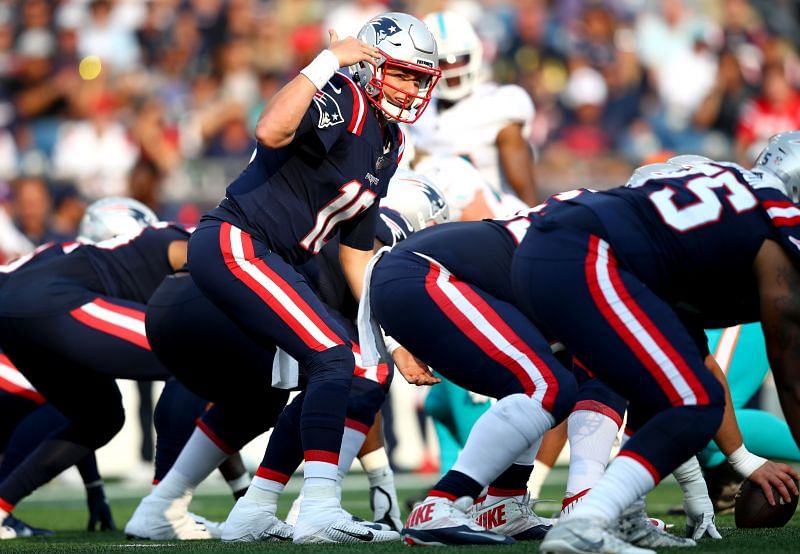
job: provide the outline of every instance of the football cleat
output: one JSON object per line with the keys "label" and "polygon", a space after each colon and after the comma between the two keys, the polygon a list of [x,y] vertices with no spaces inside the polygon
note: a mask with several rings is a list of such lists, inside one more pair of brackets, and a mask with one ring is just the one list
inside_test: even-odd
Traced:
{"label": "football cleat", "polygon": [[669,547],[691,547],[696,545],[694,540],[673,535],[662,528],[652,523],[642,508],[638,507],[626,509],[620,517],[614,531],[616,535],[626,542],[639,546],[656,548]]}
{"label": "football cleat", "polygon": [[16,531],[12,528],[4,525],[0,525],[0,540],[4,540],[17,538]]}
{"label": "football cleat", "polygon": [[387,525],[392,529],[399,532],[403,526],[400,515],[400,511],[395,489],[388,491],[382,487],[370,487],[370,506],[373,512],[373,521],[377,523],[382,523]]}
{"label": "football cleat", "polygon": [[223,541],[240,542],[278,542],[291,541],[293,536],[294,528],[276,517],[277,506],[273,505],[260,504],[246,497],[238,499],[222,529],[221,537]]}
{"label": "football cleat", "polygon": [[14,530],[17,537],[46,536],[51,536],[56,533],[52,530],[33,527],[18,519],[12,515],[8,515],[2,523],[3,526],[8,527]]}
{"label": "football cleat", "polygon": [[126,536],[130,539],[159,540],[191,540],[212,539],[211,534],[207,528],[190,517],[187,509],[192,495],[188,493],[180,498],[171,500],[149,495],[143,498],[125,527]]}
{"label": "football cleat", "polygon": [[539,548],[540,554],[579,554],[588,553],[615,554],[655,554],[655,551],[637,547],[622,540],[607,530],[601,522],[587,518],[572,517],[560,522],[547,533]]}
{"label": "football cleat", "polygon": [[295,533],[294,544],[331,544],[354,543],[368,543],[391,542],[400,540],[400,534],[396,531],[371,528],[353,520],[351,515],[342,512],[343,517],[324,527],[313,532],[300,536]]}
{"label": "football cleat", "polygon": [[572,512],[576,506],[581,501],[583,497],[590,489],[587,488],[571,496],[565,497],[562,501],[562,508],[560,513],[560,517],[566,516]]}
{"label": "football cleat", "polygon": [[485,545],[512,544],[516,541],[510,537],[486,529],[477,523],[471,514],[473,503],[472,498],[464,496],[454,501],[443,497],[428,497],[423,502],[416,506],[407,519],[406,526],[402,531],[404,541],[411,546],[435,546],[480,544]]}
{"label": "football cleat", "polygon": [[547,519],[538,516],[531,508],[529,502],[529,496],[526,494],[521,501],[513,496],[488,506],[486,505],[476,506],[474,513],[475,521],[484,528],[493,532],[512,537],[516,540],[541,540],[552,526]]}

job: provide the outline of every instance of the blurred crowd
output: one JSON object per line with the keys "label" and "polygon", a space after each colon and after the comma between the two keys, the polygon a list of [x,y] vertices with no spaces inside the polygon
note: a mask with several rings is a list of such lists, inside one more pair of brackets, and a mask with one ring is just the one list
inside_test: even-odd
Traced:
{"label": "blurred crowd", "polygon": [[229,180],[242,169],[254,147],[252,128],[264,102],[327,44],[327,28],[334,27],[340,35],[353,34],[370,16],[392,9],[423,16],[432,10],[453,9],[471,18],[485,43],[486,61],[496,81],[518,83],[530,93],[537,108],[530,139],[537,153],[538,182],[545,193],[582,186],[602,188],[623,183],[632,167],[669,152],[691,152],[749,163],[770,134],[800,127],[800,0],[386,0],[0,0],[0,199],[0,262],[49,240],[73,237],[85,203],[107,195],[128,194],[146,203],[165,218],[194,223],[204,208],[218,200]]}

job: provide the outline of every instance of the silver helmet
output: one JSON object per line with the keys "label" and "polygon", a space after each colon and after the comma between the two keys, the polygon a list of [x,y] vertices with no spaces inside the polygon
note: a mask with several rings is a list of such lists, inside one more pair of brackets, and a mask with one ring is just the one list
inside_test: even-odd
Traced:
{"label": "silver helmet", "polygon": [[144,227],[158,223],[158,218],[152,210],[140,202],[126,197],[109,197],[92,203],[87,209],[81,221],[78,232],[78,240],[82,242],[97,243],[122,235],[134,234]]}
{"label": "silver helmet", "polygon": [[424,21],[432,33],[437,43],[439,55],[439,65],[442,72],[442,77],[435,91],[435,96],[447,101],[455,102],[471,94],[479,82],[483,66],[483,46],[476,32],[471,24],[466,18],[455,12],[444,11],[431,13],[425,17]]}
{"label": "silver helmet", "polygon": [[[350,72],[355,82],[364,88],[371,103],[380,109],[388,118],[406,123],[412,123],[419,118],[429,103],[433,89],[440,76],[436,41],[424,23],[415,17],[403,13],[391,12],[376,17],[365,24],[358,33],[358,39],[379,49],[382,55],[375,63],[363,62],[350,66]],[[392,87],[383,80],[387,69],[397,69],[419,73],[422,77],[418,93],[413,95],[400,91],[405,96],[401,106],[396,105],[385,98],[384,87]]]}
{"label": "silver helmet", "polygon": [[636,168],[626,183],[624,187],[633,188],[640,187],[650,180],[661,178],[667,175],[681,170],[681,166],[670,163],[652,163]]}
{"label": "silver helmet", "polygon": [[390,181],[386,197],[381,200],[381,205],[394,209],[403,215],[411,224],[415,231],[437,224],[443,223],[449,220],[449,211],[444,195],[432,181],[423,175],[414,171],[401,169],[397,171]]}
{"label": "silver helmet", "polygon": [[800,131],[787,131],[773,136],[757,158],[753,170],[767,172],[778,178],[782,184],[786,195],[795,203],[800,202]]}

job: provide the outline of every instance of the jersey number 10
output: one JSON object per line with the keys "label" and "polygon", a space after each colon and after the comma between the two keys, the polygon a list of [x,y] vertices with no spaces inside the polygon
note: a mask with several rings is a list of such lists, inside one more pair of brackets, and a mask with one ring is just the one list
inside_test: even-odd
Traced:
{"label": "jersey number 10", "polygon": [[374,203],[376,195],[372,190],[362,188],[361,182],[354,180],[343,185],[339,188],[340,193],[324,206],[317,214],[315,225],[307,235],[301,240],[300,245],[313,254],[317,254],[329,239],[337,225],[356,216],[368,208]]}

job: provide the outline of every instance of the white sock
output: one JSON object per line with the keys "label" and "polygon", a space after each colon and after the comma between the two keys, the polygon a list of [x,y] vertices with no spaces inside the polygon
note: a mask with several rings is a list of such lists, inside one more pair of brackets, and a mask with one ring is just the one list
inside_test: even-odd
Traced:
{"label": "white sock", "polygon": [[2,525],[2,524],[6,518],[10,515],[10,512],[6,511],[7,510],[0,509],[0,525]]}
{"label": "white sock", "polygon": [[528,488],[531,498],[536,499],[540,498],[542,487],[552,467],[547,465],[540,461],[534,463],[534,469],[528,483]]}
{"label": "white sock", "polygon": [[246,471],[238,477],[227,481],[226,481],[232,492],[236,493],[246,488],[250,485],[251,481],[250,475]]}
{"label": "white sock", "polygon": [[534,445],[554,423],[552,416],[536,401],[526,395],[519,393],[502,398],[478,419],[472,429],[462,452],[452,469],[463,473],[485,486],[496,478],[519,457],[530,450]]}
{"label": "white sock", "polygon": [[335,486],[338,481],[338,464],[319,461],[306,461],[304,467],[304,487],[313,486],[325,487],[330,486],[335,497]]}
{"label": "white sock", "polygon": [[362,446],[366,437],[365,433],[351,427],[345,426],[339,455],[338,470],[338,475],[340,482],[349,471],[355,458]]}
{"label": "white sock", "polygon": [[278,478],[274,478],[278,473],[269,472],[260,466],[247,491],[244,496],[260,504],[277,506],[278,500],[285,487],[286,482],[283,475]]}
{"label": "white sock", "polygon": [[650,472],[639,462],[628,456],[622,455],[613,460],[604,474],[568,515],[562,515],[562,519],[575,517],[599,519],[607,523],[612,521],[621,515],[623,511],[654,487],[655,482]]}
{"label": "white sock", "polygon": [[228,454],[218,446],[199,428],[195,429],[173,465],[163,479],[156,485],[151,494],[157,497],[170,500],[176,499],[193,490],[206,478],[227,458]]}
{"label": "white sock", "polygon": [[[534,462],[535,456],[541,446],[542,438],[541,436],[539,439],[532,444],[530,448],[525,451],[513,462],[515,465],[530,466],[534,466]],[[527,492],[527,484],[526,482],[524,492],[521,492],[521,494],[500,496],[492,493],[498,490],[490,486],[487,491],[484,502],[485,507],[510,498],[514,498],[521,501]]]}
{"label": "white sock", "polygon": [[568,419],[568,433],[570,448],[570,456],[569,471],[565,496],[570,497],[583,490],[593,487],[603,474],[608,463],[611,450],[618,431],[618,425],[613,419],[597,411],[579,410],[571,413]]}

